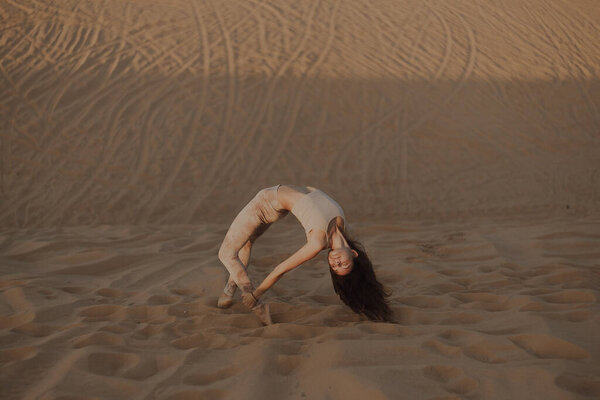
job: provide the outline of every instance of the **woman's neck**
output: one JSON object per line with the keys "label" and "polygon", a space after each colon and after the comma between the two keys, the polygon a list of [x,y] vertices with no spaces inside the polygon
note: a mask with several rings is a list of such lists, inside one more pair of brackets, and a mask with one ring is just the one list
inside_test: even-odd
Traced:
{"label": "woman's neck", "polygon": [[349,248],[349,246],[343,235],[339,229],[340,228],[336,226],[332,233],[330,237],[329,247],[334,250],[336,249],[343,248]]}
{"label": "woman's neck", "polygon": [[[343,226],[345,225],[345,221],[340,217],[332,218],[328,225],[326,233],[326,237],[327,243],[328,248],[334,249],[333,245],[335,248],[339,248],[339,242],[340,236],[343,238],[342,230],[344,230]],[[336,238],[336,245],[333,244],[334,238]],[[343,224],[341,229],[339,224]]]}

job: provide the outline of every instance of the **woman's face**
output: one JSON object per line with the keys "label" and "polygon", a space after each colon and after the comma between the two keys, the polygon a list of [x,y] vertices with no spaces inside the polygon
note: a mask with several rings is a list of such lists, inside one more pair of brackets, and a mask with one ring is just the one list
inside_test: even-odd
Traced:
{"label": "woman's face", "polygon": [[353,258],[358,255],[356,251],[346,248],[339,248],[341,249],[330,250],[328,254],[328,262],[331,269],[338,275],[342,276],[346,275],[352,271],[354,262]]}

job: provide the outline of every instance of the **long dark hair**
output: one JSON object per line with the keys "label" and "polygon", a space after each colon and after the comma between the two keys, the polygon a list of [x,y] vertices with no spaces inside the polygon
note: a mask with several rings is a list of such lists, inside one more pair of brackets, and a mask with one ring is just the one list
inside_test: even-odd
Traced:
{"label": "long dark hair", "polygon": [[338,275],[329,267],[334,289],[339,296],[341,300],[355,312],[359,314],[363,314],[372,320],[380,321],[391,322],[392,313],[387,298],[392,294],[391,290],[384,287],[376,278],[372,264],[362,244],[348,237],[347,233],[344,233],[344,237],[350,247],[358,253],[358,256],[354,258],[354,263],[351,272],[343,276]]}

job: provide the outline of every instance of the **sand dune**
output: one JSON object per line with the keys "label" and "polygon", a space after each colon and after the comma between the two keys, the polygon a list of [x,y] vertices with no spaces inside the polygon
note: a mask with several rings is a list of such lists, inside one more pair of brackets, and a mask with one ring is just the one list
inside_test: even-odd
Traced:
{"label": "sand dune", "polygon": [[[219,310],[215,303],[226,276],[215,255],[223,232],[222,225],[129,227],[109,226],[6,231],[2,236],[1,367],[0,384],[3,398],[250,398],[411,398],[418,399],[451,398],[499,399],[536,397],[558,399],[600,397],[600,347],[596,333],[599,325],[598,220],[550,220],[521,224],[498,221],[482,223],[430,225],[361,225],[354,228],[365,240],[382,281],[394,291],[391,300],[396,323],[375,323],[353,313],[334,295],[324,259],[313,260],[284,278],[265,295],[271,305],[274,325],[265,327],[240,303],[239,292],[232,309]],[[287,221],[267,231],[253,250],[250,277],[257,282],[302,241],[302,232]]]}
{"label": "sand dune", "polygon": [[[478,1],[364,0],[358,1],[68,0],[4,0],[0,10],[0,399],[357,399],[600,399],[599,287],[600,231],[600,6],[593,0]],[[324,258],[314,259],[287,275],[266,293],[274,324],[265,327],[237,300],[230,310],[215,307],[227,275],[216,254],[231,219],[260,188],[280,183],[306,184],[323,189],[341,203],[354,233],[366,245],[380,280],[392,290],[393,323],[374,323],[346,308],[334,294]],[[305,240],[301,227],[290,215],[267,231],[254,246],[249,271],[256,284]]]}
{"label": "sand dune", "polygon": [[386,221],[410,218],[454,219],[474,215],[529,213],[598,212],[599,204],[600,117],[598,66],[600,62],[600,8],[593,2],[529,1],[361,1],[263,2],[167,1],[10,1],[0,6],[5,23],[0,34],[2,141],[2,194],[0,225],[25,227],[88,224],[228,222],[257,189],[279,183],[308,184],[331,191],[355,219]]}

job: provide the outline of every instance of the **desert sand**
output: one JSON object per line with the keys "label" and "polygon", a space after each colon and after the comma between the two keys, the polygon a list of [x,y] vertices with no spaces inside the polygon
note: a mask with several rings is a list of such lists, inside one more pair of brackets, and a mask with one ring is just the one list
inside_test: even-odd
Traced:
{"label": "desert sand", "polygon": [[[78,1],[4,0],[0,10],[0,399],[597,399],[600,395],[600,7],[597,1],[526,0],[412,0],[302,1],[130,0]],[[316,186],[341,203],[353,233],[368,249],[378,277],[392,292],[393,323],[374,322],[354,313],[334,294],[324,254],[287,274],[265,294],[274,324],[266,327],[240,303],[239,291],[232,309],[217,309],[216,302],[227,276],[216,254],[231,220],[259,189],[281,183]],[[270,228],[254,245],[248,273],[255,284],[305,242],[301,225],[290,215]]]}

